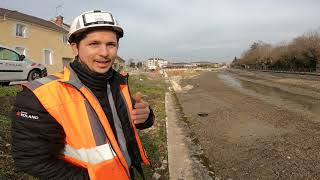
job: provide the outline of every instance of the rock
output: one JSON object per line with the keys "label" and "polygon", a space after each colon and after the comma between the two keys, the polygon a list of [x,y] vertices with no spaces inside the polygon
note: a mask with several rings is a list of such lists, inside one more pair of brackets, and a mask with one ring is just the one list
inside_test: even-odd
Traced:
{"label": "rock", "polygon": [[154,177],[152,178],[157,180],[160,179],[161,175],[158,173],[154,173],[152,177]]}
{"label": "rock", "polygon": [[162,164],[160,168],[158,169],[162,170],[165,170],[167,166],[167,164]]}
{"label": "rock", "polygon": [[291,159],[291,157],[289,156],[287,156],[287,159]]}
{"label": "rock", "polygon": [[163,164],[167,164],[167,160],[163,160],[162,162]]}

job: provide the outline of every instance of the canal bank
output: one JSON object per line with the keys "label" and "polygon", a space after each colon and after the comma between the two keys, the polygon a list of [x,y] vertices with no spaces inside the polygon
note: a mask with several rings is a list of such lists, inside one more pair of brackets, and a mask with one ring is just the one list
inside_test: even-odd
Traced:
{"label": "canal bank", "polygon": [[[185,79],[180,82],[180,87],[192,87],[194,88],[178,91],[177,96],[192,132],[198,140],[205,155],[208,159],[217,179],[316,179],[320,177],[318,163],[320,159],[319,150],[320,139],[319,137],[320,127],[318,122],[313,119],[318,117],[311,115],[315,113],[306,111],[304,112],[295,111],[283,105],[277,105],[277,101],[267,101],[249,93],[245,93],[227,83],[220,77],[218,72],[207,72],[190,79]],[[202,113],[209,114],[206,116],[198,116]]]}

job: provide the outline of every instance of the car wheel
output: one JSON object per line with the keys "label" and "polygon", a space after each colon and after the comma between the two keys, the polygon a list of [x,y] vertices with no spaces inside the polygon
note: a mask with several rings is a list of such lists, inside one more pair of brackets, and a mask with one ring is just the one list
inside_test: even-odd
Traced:
{"label": "car wheel", "polygon": [[9,86],[10,82],[0,82],[0,86]]}
{"label": "car wheel", "polygon": [[41,74],[40,71],[36,70],[32,70],[29,74],[28,77],[28,81],[31,81],[36,79],[41,78]]}

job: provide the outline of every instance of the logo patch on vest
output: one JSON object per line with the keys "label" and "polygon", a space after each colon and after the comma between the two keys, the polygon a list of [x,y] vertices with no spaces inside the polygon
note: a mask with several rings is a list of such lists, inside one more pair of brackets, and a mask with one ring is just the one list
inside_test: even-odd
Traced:
{"label": "logo patch on vest", "polygon": [[30,119],[37,119],[35,120],[39,119],[39,116],[28,114],[28,112],[22,111],[18,111],[17,113],[16,111],[16,116],[18,116]]}

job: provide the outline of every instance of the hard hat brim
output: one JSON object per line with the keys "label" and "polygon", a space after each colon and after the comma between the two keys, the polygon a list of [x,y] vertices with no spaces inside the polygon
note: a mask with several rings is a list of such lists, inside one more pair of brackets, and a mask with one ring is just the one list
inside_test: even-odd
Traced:
{"label": "hard hat brim", "polygon": [[90,26],[87,27],[74,32],[70,35],[68,37],[69,44],[70,43],[74,41],[73,37],[78,34],[82,32],[88,31],[89,30],[100,29],[104,29],[113,31],[117,34],[119,38],[122,38],[124,34],[123,30],[122,29],[122,28],[115,26],[109,25],[111,26],[107,26],[103,24],[100,25]]}

